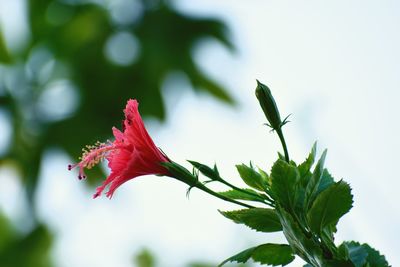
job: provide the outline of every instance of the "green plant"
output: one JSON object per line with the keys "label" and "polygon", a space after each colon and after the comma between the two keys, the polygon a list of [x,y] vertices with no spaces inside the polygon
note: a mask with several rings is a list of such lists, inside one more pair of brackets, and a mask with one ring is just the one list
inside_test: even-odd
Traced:
{"label": "green plant", "polygon": [[[146,130],[138,110],[137,100],[129,100],[124,111],[125,115],[123,131],[113,129],[115,141],[91,147],[89,151],[85,151],[79,163],[68,168],[79,167],[79,178],[85,178],[84,168],[91,168],[103,158],[108,159],[111,173],[93,197],[99,197],[105,187],[110,186],[106,196],[111,198],[116,189],[126,181],[145,174],[154,174],[170,177],[189,185],[188,194],[192,188],[196,188],[220,199],[234,203],[245,208],[238,210],[220,212],[223,216],[237,223],[245,225],[259,232],[283,232],[288,244],[266,243],[249,248],[223,261],[220,266],[228,262],[244,263],[251,259],[256,262],[273,266],[286,265],[293,261],[296,255],[300,257],[308,264],[304,266],[325,267],[380,267],[389,266],[385,258],[367,244],[361,244],[351,241],[337,245],[334,238],[340,218],[352,208],[353,202],[350,185],[342,180],[336,182],[324,166],[327,151],[325,150],[317,161],[317,147],[315,143],[305,161],[299,164],[290,159],[282,128],[287,122],[287,117],[282,121],[277,106],[269,88],[258,81],[256,95],[268,121],[268,125],[278,136],[282,144],[284,155],[278,153],[278,158],[269,172],[251,165],[241,164],[236,166],[240,176],[248,187],[240,188],[232,184],[221,176],[216,165],[212,167],[195,161],[188,161],[193,167],[192,172],[175,162],[156,147]],[[223,192],[216,192],[207,185],[212,182],[226,185],[230,189]],[[200,174],[208,179],[201,179]]]}
{"label": "green plant", "polygon": [[[235,262],[244,263],[251,259],[257,262],[274,266],[279,265],[286,265],[295,259],[295,254],[308,263],[304,266],[324,267],[328,266],[337,267],[355,267],[390,266],[383,256],[367,244],[362,244],[352,241],[336,245],[334,237],[339,219],[352,208],[353,202],[350,185],[342,180],[336,182],[324,166],[327,151],[325,150],[317,161],[317,146],[315,142],[306,160],[299,164],[290,159],[282,128],[287,122],[287,118],[282,121],[277,106],[269,88],[258,81],[256,95],[268,121],[268,125],[278,136],[282,144],[284,155],[280,154],[269,173],[262,169],[249,165],[241,164],[236,166],[241,178],[247,184],[248,188],[238,188],[221,177],[216,166],[212,167],[193,161],[189,161],[195,168],[190,177],[188,170],[184,170],[174,162],[164,164],[178,179],[190,185],[225,200],[244,206],[244,210],[222,211],[222,215],[236,223],[243,224],[259,232],[283,232],[288,244],[278,244],[266,243],[245,250],[223,261],[220,266],[228,262]],[[204,185],[210,182],[219,182],[231,188],[223,192],[212,192]],[[199,173],[203,174],[208,180],[200,183]],[[259,203],[263,205],[255,207],[242,201]]]}

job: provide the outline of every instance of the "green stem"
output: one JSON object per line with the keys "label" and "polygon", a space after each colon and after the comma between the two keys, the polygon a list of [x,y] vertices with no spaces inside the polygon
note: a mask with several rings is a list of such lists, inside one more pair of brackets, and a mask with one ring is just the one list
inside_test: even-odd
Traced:
{"label": "green stem", "polygon": [[273,200],[272,200],[268,197],[269,198],[264,198],[261,196],[257,194],[252,193],[237,187],[234,185],[228,182],[220,177],[220,179],[219,181],[229,187],[230,187],[235,190],[257,198],[259,202],[270,205],[271,207],[273,204]]}
{"label": "green stem", "polygon": [[287,147],[283,133],[281,129],[276,129],[276,131],[278,135],[282,145],[284,151],[285,159],[288,163],[290,159],[289,158],[289,154],[287,148]]}
{"label": "green stem", "polygon": [[255,207],[229,198],[219,194],[218,193],[213,191],[207,187],[200,183],[199,183],[195,185],[195,187],[205,192],[223,200],[226,201],[239,205],[240,205],[247,208],[255,208]]}

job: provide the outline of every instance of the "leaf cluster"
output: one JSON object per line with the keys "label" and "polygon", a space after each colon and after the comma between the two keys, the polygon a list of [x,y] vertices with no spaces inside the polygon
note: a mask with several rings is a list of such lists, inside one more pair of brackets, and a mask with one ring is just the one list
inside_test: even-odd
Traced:
{"label": "leaf cluster", "polygon": [[236,223],[243,224],[254,230],[262,232],[273,232],[282,231],[287,240],[288,244],[265,244],[248,249],[225,260],[221,265],[229,261],[244,262],[251,259],[257,262],[274,266],[288,264],[294,259],[294,255],[298,255],[311,266],[318,267],[327,266],[360,267],[375,266],[380,267],[389,266],[384,257],[366,244],[361,245],[355,242],[346,242],[337,247],[334,237],[339,219],[352,208],[353,198],[349,184],[342,180],[336,182],[324,166],[326,152],[325,150],[317,162],[316,157],[317,149],[315,144],[305,161],[298,165],[293,161],[287,162],[282,156],[273,165],[270,174],[260,169],[256,170],[252,165],[248,166],[243,164],[237,166],[240,176],[249,187],[240,191],[233,189],[223,194],[232,198],[250,201],[257,200],[247,196],[245,192],[251,192],[272,200],[268,204],[271,208],[261,208],[261,207],[221,212],[226,218],[230,219]]}

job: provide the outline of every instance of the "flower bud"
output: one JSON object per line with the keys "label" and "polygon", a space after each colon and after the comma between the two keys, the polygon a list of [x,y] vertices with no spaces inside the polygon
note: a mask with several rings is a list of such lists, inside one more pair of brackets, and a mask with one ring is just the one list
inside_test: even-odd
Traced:
{"label": "flower bud", "polygon": [[269,88],[268,87],[257,80],[257,87],[255,92],[256,96],[259,101],[261,107],[269,123],[269,126],[274,130],[280,129],[283,124],[282,123],[279,112],[274,99]]}

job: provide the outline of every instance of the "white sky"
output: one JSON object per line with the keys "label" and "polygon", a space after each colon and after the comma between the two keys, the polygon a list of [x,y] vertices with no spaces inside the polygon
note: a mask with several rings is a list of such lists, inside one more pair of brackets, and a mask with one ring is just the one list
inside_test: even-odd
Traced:
{"label": "white sky", "polygon": [[[344,217],[339,226],[338,241],[353,239],[362,242],[366,242],[383,252],[392,266],[400,266],[398,251],[400,215],[398,188],[400,184],[397,171],[400,128],[398,122],[400,92],[400,41],[399,37],[400,7],[397,1],[310,1],[226,1],[197,0],[193,1],[178,1],[180,8],[193,14],[216,15],[227,21],[239,50],[238,55],[231,55],[215,42],[209,42],[197,51],[196,55],[207,72],[232,90],[241,105],[235,109],[225,106],[207,96],[184,93],[183,101],[175,102],[173,87],[188,85],[184,83],[167,83],[165,90],[173,94],[165,96],[171,107],[168,122],[164,126],[148,120],[149,130],[156,143],[174,160],[183,163],[186,158],[212,164],[217,162],[222,174],[239,183],[233,164],[252,161],[268,170],[280,148],[277,138],[262,125],[264,119],[254,95],[255,78],[270,86],[283,115],[292,113],[291,122],[285,128],[286,138],[293,158],[299,162],[305,157],[314,141],[319,140],[319,149],[328,148],[327,166],[336,179],[343,178],[352,185],[355,196],[354,209]],[[39,212],[60,238],[55,249],[55,257],[61,267],[108,266],[131,267],[131,255],[143,247],[148,247],[158,255],[160,267],[180,267],[190,260],[201,260],[217,262],[243,249],[264,242],[280,242],[280,234],[257,234],[243,226],[235,225],[218,214],[217,209],[237,208],[193,190],[189,200],[185,196],[185,186],[159,177],[144,177],[128,183],[118,189],[112,201],[105,198],[92,200],[91,195],[65,166],[71,161],[55,149],[47,154],[42,172],[43,178],[39,193]],[[11,201],[11,197],[2,197],[9,191],[3,190],[0,202]],[[10,181],[11,192],[19,192]],[[289,266],[300,266],[301,260]]]}

